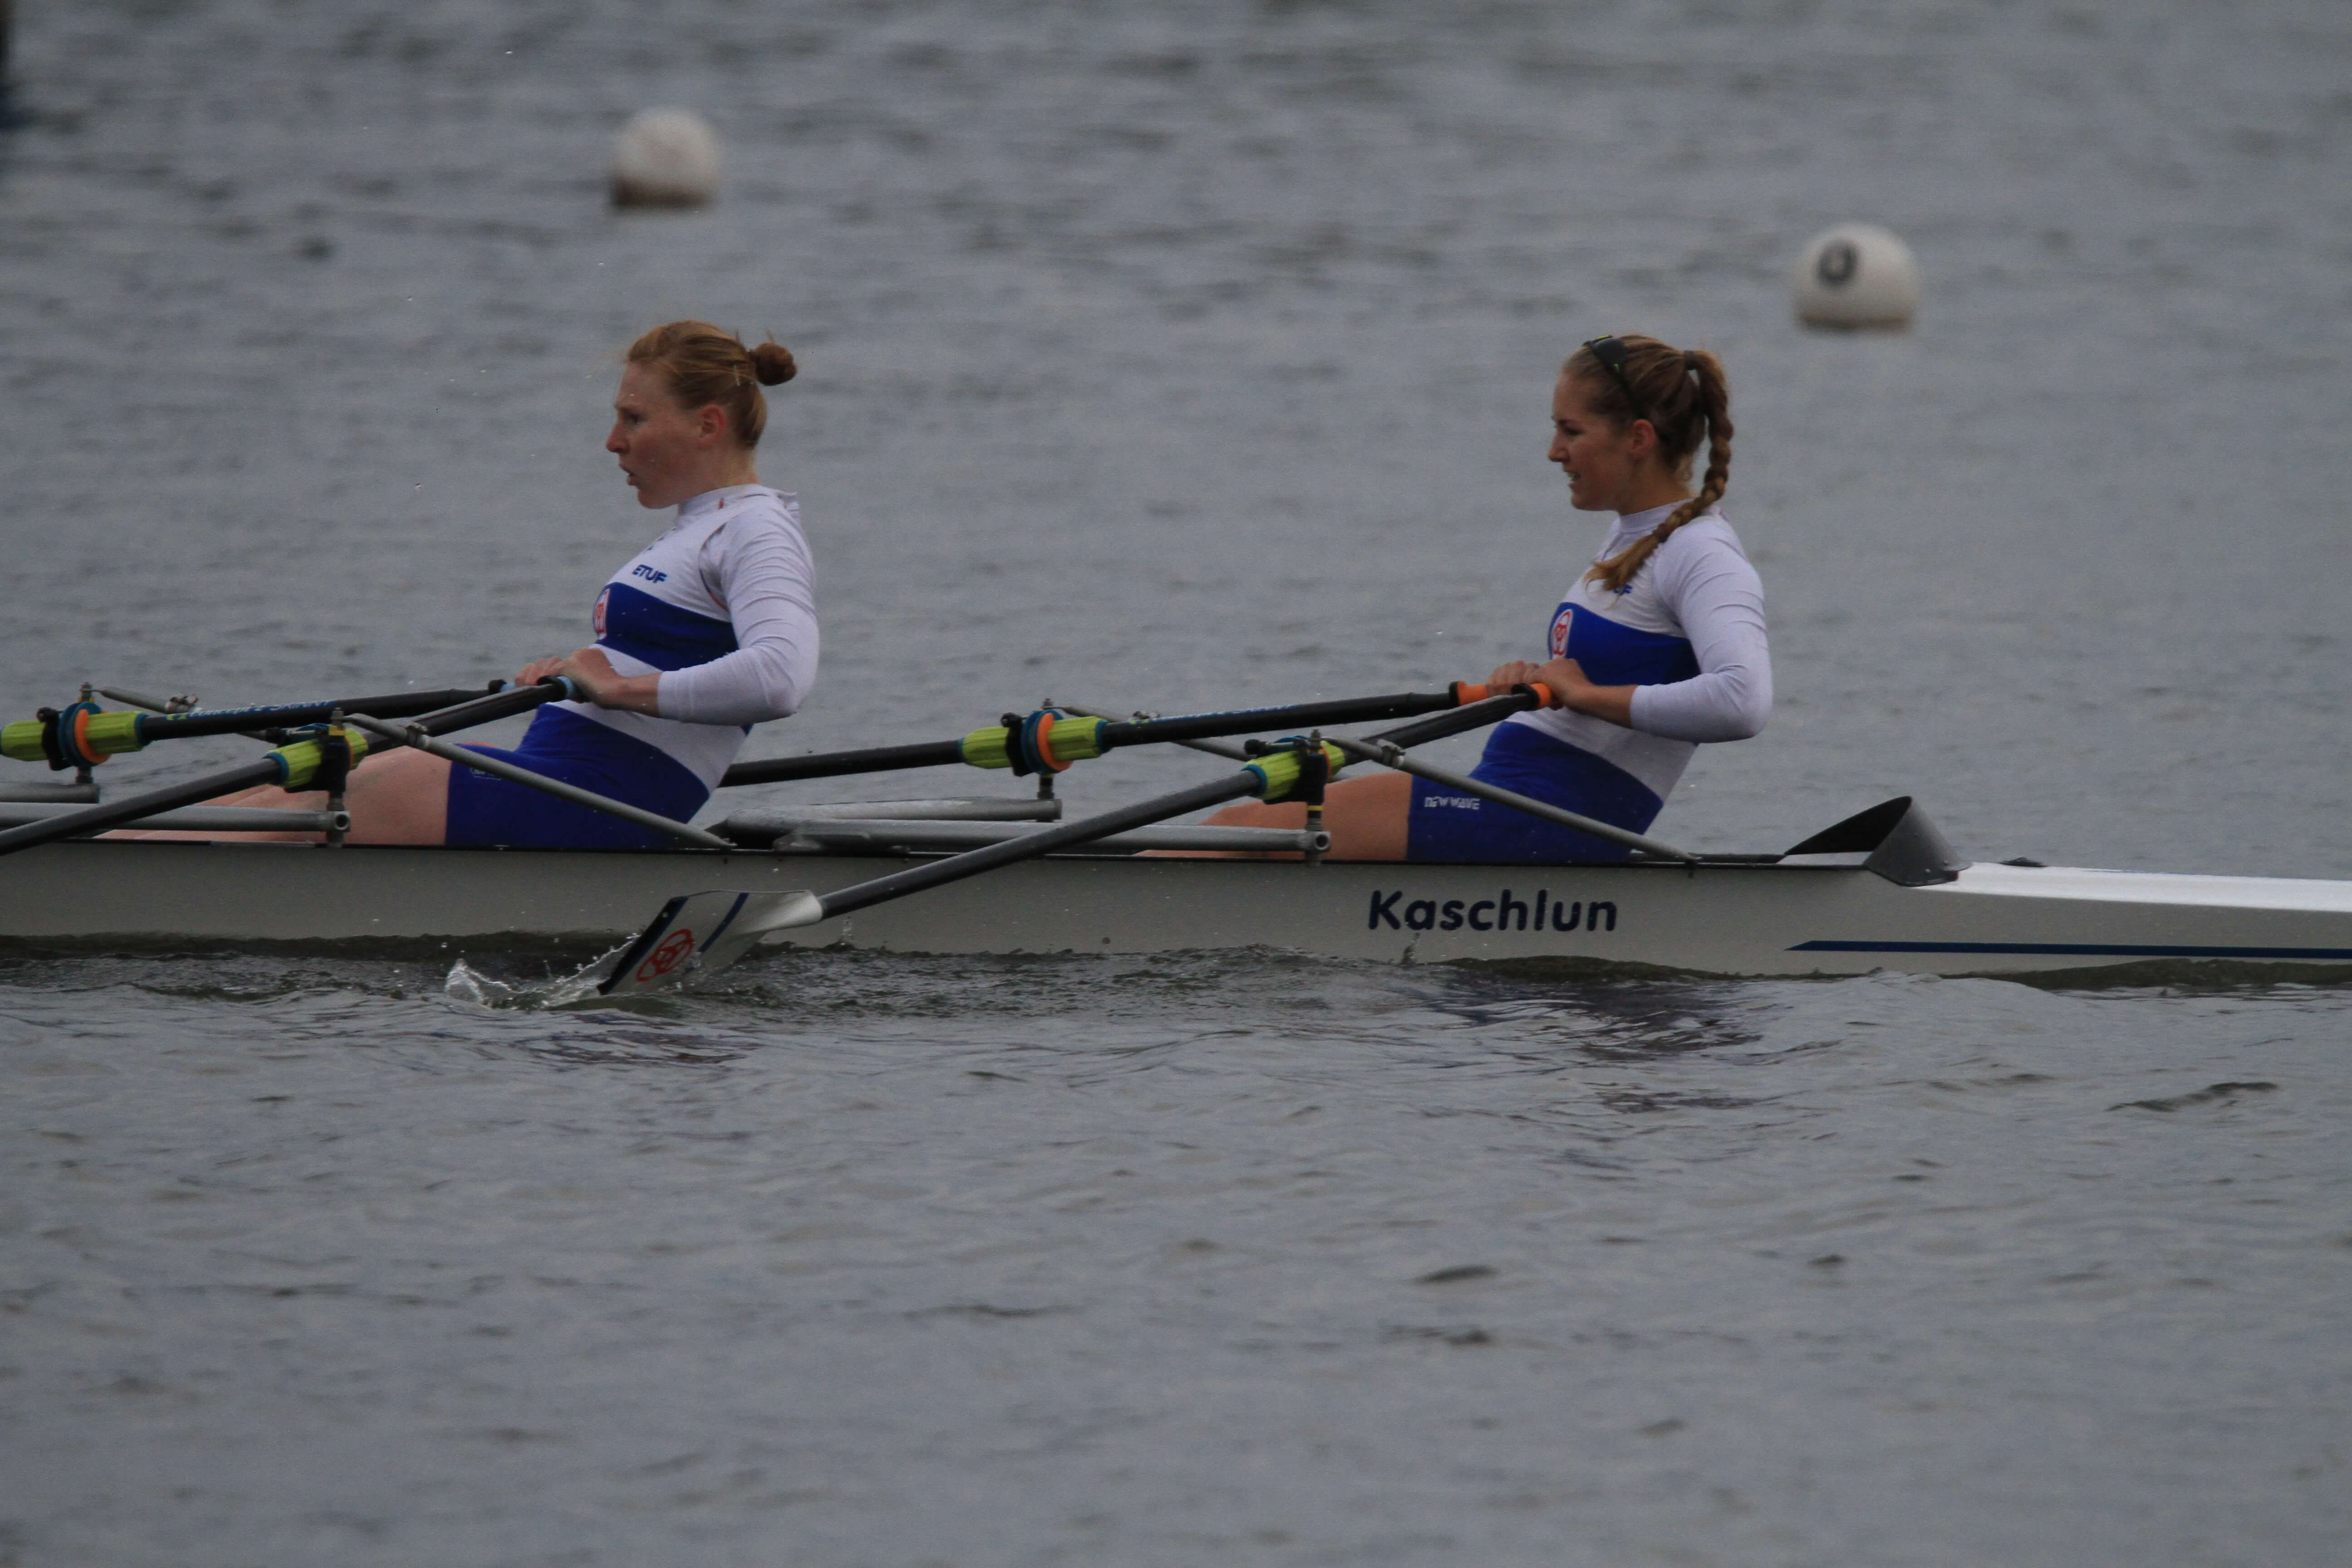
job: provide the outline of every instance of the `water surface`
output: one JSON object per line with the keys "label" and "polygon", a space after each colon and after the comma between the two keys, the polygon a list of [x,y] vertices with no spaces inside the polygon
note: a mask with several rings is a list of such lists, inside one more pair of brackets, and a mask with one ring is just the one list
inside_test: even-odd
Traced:
{"label": "water surface", "polygon": [[[244,701],[486,679],[582,641],[595,587],[650,531],[598,450],[617,347],[647,323],[691,312],[793,344],[762,472],[802,495],[820,566],[826,665],[808,710],[753,740],[767,753],[951,735],[1042,698],[1173,709],[1424,687],[1528,650],[1594,533],[1542,461],[1549,376],[1576,340],[1618,329],[1713,345],[1731,365],[1739,431],[1728,508],[1768,584],[1780,705],[1763,737],[1704,752],[1657,831],[1704,848],[1776,849],[1885,795],[1916,792],[1966,854],[2168,869],[2347,877],[2344,503],[2352,25],[2340,6],[1580,5],[274,5],[19,6],[13,130],[0,133],[0,359],[16,560],[0,704],[18,715],[92,679]],[[1352,966],[1271,952],[1136,960],[762,957],[709,994],[630,1011],[483,1006],[446,988],[456,959],[526,986],[562,955],[14,952],[0,958],[0,1563],[2327,1563],[2352,1526],[2352,1237],[2342,1157],[2352,993],[2260,979],[2056,991],[1988,981],[1696,982]],[[1856,216],[1895,226],[1920,254],[1927,306],[1908,335],[1806,335],[1788,321],[1786,269],[1818,228]],[[614,216],[601,199],[608,138],[631,110],[697,105],[728,142],[724,198],[701,214]],[[1203,776],[1180,756],[1115,754],[1065,786],[1081,806]],[[161,781],[245,755],[227,740],[110,767]]]}

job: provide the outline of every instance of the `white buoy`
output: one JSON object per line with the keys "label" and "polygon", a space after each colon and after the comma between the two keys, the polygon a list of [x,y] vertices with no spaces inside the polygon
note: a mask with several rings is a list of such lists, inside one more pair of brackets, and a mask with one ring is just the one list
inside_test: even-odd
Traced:
{"label": "white buoy", "polygon": [[1900,330],[1910,325],[1918,308],[1921,288],[1919,270],[1911,250],[1899,237],[1881,226],[1849,223],[1827,230],[1809,242],[1792,276],[1793,304],[1798,320],[1807,326],[1854,330]]}
{"label": "white buoy", "polygon": [[698,206],[709,201],[716,192],[720,172],[720,151],[715,132],[701,116],[685,110],[649,110],[635,114],[618,135],[611,172],[612,200],[616,206]]}

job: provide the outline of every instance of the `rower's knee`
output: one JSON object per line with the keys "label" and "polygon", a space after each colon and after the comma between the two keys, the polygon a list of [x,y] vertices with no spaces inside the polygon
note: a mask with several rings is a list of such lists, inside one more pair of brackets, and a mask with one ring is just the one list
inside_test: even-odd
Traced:
{"label": "rower's knee", "polygon": [[451,764],[445,760],[419,751],[402,749],[368,761],[350,780],[345,799],[353,822],[349,841],[357,844],[400,845],[439,845],[446,842],[448,782]]}

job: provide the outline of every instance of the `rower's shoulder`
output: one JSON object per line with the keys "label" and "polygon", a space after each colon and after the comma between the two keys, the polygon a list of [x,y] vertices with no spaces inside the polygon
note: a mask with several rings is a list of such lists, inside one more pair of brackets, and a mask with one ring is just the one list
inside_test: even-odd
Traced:
{"label": "rower's shoulder", "polygon": [[779,575],[807,581],[814,573],[812,551],[800,524],[796,496],[760,487],[733,497],[725,510],[715,512],[713,524],[701,542],[699,552],[707,581],[722,584],[748,572],[763,580]]}
{"label": "rower's shoulder", "polygon": [[730,497],[723,507],[711,510],[706,540],[718,541],[731,534],[737,538],[779,530],[797,541],[803,536],[797,495],[763,487],[751,487]]}
{"label": "rower's shoulder", "polygon": [[762,486],[747,486],[730,494],[719,507],[713,509],[713,515],[721,521],[740,521],[746,518],[782,519],[797,522],[799,503],[797,494]]}
{"label": "rower's shoulder", "polygon": [[1695,563],[1703,559],[1727,552],[1746,562],[1748,554],[1736,531],[1720,511],[1711,510],[1685,523],[1667,538],[1659,548],[1659,557],[1664,562]]}

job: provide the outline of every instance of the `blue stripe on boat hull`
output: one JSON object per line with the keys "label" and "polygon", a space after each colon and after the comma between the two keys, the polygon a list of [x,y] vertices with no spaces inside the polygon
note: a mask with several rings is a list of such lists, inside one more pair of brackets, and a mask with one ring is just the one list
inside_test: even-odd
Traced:
{"label": "blue stripe on boat hull", "polygon": [[2352,962],[2352,948],[2287,948],[2142,944],[2090,944],[1842,941],[1816,940],[1792,946],[1790,952],[1958,953],[2166,958],[2169,957],[2252,960],[2277,959]]}

